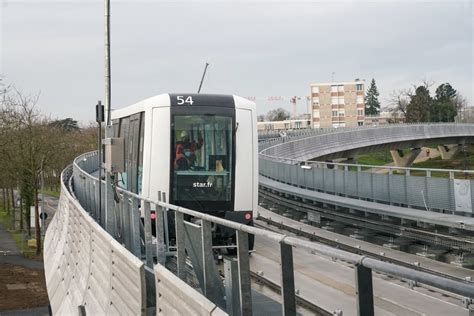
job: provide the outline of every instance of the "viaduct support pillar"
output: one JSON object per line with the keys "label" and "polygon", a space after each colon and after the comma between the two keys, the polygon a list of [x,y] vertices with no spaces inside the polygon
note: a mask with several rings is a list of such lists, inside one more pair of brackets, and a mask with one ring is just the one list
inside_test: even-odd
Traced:
{"label": "viaduct support pillar", "polygon": [[459,151],[461,149],[461,145],[456,144],[452,144],[450,145],[442,145],[438,146],[438,149],[440,153],[442,160],[452,159]]}
{"label": "viaduct support pillar", "polygon": [[418,156],[420,154],[421,150],[420,148],[412,148],[409,154],[404,154],[402,150],[390,150],[391,155],[394,162],[395,166],[400,167],[409,167],[414,161]]}

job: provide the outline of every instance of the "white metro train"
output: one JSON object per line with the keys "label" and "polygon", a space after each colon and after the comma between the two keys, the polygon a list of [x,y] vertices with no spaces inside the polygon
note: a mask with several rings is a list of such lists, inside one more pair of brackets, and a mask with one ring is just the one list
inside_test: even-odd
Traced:
{"label": "white metro train", "polygon": [[[169,203],[181,206],[241,223],[252,225],[254,217],[257,213],[258,197],[258,175],[256,111],[255,103],[241,97],[230,95],[200,94],[162,94],[112,112],[112,121],[114,128],[114,136],[124,138],[125,162],[124,172],[118,173],[118,184],[125,189],[151,199],[157,199],[159,191],[165,193]],[[219,244],[228,244],[235,239],[234,232],[218,227],[214,232]]]}

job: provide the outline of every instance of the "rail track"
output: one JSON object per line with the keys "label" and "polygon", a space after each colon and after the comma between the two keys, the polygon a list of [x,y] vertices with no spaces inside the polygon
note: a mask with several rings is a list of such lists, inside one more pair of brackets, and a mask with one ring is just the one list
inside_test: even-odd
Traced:
{"label": "rail track", "polygon": [[416,228],[403,226],[374,219],[370,218],[362,217],[352,214],[345,213],[340,210],[334,210],[327,208],[323,208],[309,203],[287,198],[284,196],[260,189],[259,194],[261,200],[266,201],[273,205],[278,205],[297,212],[318,214],[323,218],[362,228],[366,228],[378,232],[403,237],[433,245],[438,245],[461,251],[474,252],[474,240],[470,239],[453,236],[437,232],[433,232]]}
{"label": "rail track", "polygon": [[[340,242],[340,241],[314,235],[313,233],[306,231],[302,229],[289,226],[270,218],[260,217],[258,219],[280,230],[287,231],[306,238],[312,241],[316,241],[324,244],[351,252],[370,257],[402,266],[450,279],[459,281],[460,280],[467,283],[472,283],[465,279],[445,273],[420,265],[416,265],[412,262],[408,262],[388,257],[384,254],[371,252],[360,248],[360,247],[348,245]],[[332,219],[336,218],[334,214],[325,210],[320,210],[322,217],[333,215]],[[312,205],[306,205],[306,208],[312,211],[317,211],[314,209],[321,209]],[[272,201],[277,202],[286,199],[278,196]],[[264,194],[266,199],[268,199],[268,192],[261,192],[261,199]],[[357,217],[344,214],[348,216],[344,219],[352,219]],[[262,226],[266,229],[270,229],[267,226]],[[297,201],[291,200],[291,203],[295,203]],[[460,297],[451,295],[449,295],[460,299]],[[386,224],[387,223],[379,223],[378,225]],[[286,202],[285,205],[290,204],[290,202]],[[377,230],[384,229],[386,228],[380,228]],[[281,233],[281,231],[276,230],[276,231]]]}

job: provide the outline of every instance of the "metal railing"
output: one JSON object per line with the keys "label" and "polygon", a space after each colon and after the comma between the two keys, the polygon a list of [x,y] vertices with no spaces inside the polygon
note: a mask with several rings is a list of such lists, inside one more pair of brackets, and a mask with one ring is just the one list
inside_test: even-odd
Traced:
{"label": "metal railing", "polygon": [[363,126],[331,128],[315,128],[293,129],[269,130],[258,130],[258,136],[259,140],[264,141],[268,141],[273,139],[282,137],[282,131],[287,136],[293,138],[293,139],[302,136],[304,137],[309,136],[351,131],[357,131],[371,129],[384,129],[396,127],[406,127],[419,125],[432,126],[439,126],[457,124],[470,124],[468,123],[431,123],[427,122],[425,123],[398,123],[392,124]]}
{"label": "metal railing", "polygon": [[[148,198],[117,188],[118,199],[113,210],[116,221],[114,231],[108,232],[139,258],[143,260],[149,268],[153,267],[155,259],[160,263],[165,263],[168,256],[176,257],[178,277],[186,281],[186,264],[187,256],[191,257],[196,275],[202,278],[201,287],[203,294],[216,304],[225,307],[222,283],[218,275],[216,280],[212,246],[211,230],[214,225],[221,225],[236,231],[237,263],[238,284],[231,285],[236,289],[230,296],[227,288],[225,289],[228,298],[238,295],[239,314],[252,315],[252,304],[250,266],[248,239],[249,235],[267,238],[279,245],[281,268],[281,293],[284,315],[295,315],[296,311],[294,268],[293,263],[293,247],[301,248],[350,263],[355,266],[355,276],[357,307],[360,315],[374,315],[374,305],[372,279],[372,270],[425,284],[470,298],[474,298],[474,284],[467,281],[446,279],[436,275],[392,264],[289,236],[234,222],[189,209],[166,203],[161,192],[157,192],[157,199]],[[94,170],[94,153],[88,153],[77,158],[74,163],[74,192],[83,206],[93,217],[97,218],[97,193],[98,179],[89,174]],[[175,241],[173,244],[165,235],[167,217],[174,217]],[[157,228],[156,241],[152,235],[152,222]],[[152,219],[152,209],[156,216]]]}
{"label": "metal railing", "polygon": [[416,172],[421,173],[428,177],[432,176],[432,172],[446,173],[451,179],[455,179],[455,175],[460,175],[465,176],[474,174],[474,170],[452,169],[429,168],[409,167],[404,167],[384,165],[356,164],[358,163],[346,163],[326,161],[320,161],[304,160],[281,157],[263,154],[260,154],[259,157],[270,161],[280,162],[293,165],[306,166],[302,169],[319,168],[334,169],[338,170],[355,169],[359,171],[371,172],[375,173],[379,170],[387,170],[391,175],[395,171],[403,171],[404,174],[409,175]]}

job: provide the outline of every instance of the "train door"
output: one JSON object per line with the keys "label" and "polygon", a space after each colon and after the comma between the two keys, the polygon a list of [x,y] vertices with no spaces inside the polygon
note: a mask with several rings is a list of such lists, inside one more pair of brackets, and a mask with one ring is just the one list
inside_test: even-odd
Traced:
{"label": "train door", "polygon": [[143,151],[143,134],[141,134],[141,123],[142,113],[138,113],[128,117],[120,118],[118,136],[125,139],[124,140],[125,170],[118,175],[118,182],[119,186],[131,192],[138,193],[141,188],[139,184],[141,175],[140,162],[142,162],[142,158],[139,151]]}

